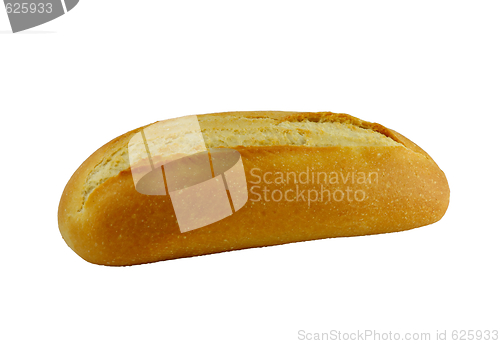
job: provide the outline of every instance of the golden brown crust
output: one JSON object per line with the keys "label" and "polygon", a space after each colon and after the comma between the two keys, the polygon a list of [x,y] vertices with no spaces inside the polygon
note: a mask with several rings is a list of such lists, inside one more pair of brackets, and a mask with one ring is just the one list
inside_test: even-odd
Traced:
{"label": "golden brown crust", "polygon": [[[106,180],[91,192],[82,208],[82,189],[93,168],[115,151],[126,146],[130,139],[140,128],[116,138],[98,150],[82,164],[69,181],[62,195],[58,216],[61,233],[68,245],[83,258],[92,263],[108,265],[130,265],[233,250],[325,238],[385,233],[405,230],[437,222],[444,214],[449,203],[449,189],[445,175],[424,151],[403,136],[378,124],[369,123],[344,114],[272,112],[247,112],[204,115],[209,116],[231,115],[272,118],[279,120],[324,120],[347,121],[355,125],[368,127],[396,140],[406,147],[308,147],[292,146],[234,147],[241,155],[249,188],[260,185],[260,192],[249,193],[250,199],[239,211],[222,220],[201,228],[184,233],[180,232],[169,196],[150,196],[139,194],[135,189],[130,169],[126,169]],[[348,178],[336,184],[322,183],[254,184],[260,174],[254,171],[268,172],[273,176],[292,171],[305,173],[309,170],[346,176],[350,172],[377,173],[377,182],[364,183]],[[328,201],[308,203],[298,196],[296,201],[263,201],[262,187],[267,187],[270,195],[275,189],[283,193],[297,187],[306,194],[322,187],[332,191],[348,188],[362,190],[366,196],[362,201]],[[262,197],[257,201],[257,194]]]}

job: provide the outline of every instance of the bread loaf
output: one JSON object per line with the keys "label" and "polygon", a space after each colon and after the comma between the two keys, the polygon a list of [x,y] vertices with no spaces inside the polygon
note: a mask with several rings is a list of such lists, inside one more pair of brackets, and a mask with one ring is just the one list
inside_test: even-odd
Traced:
{"label": "bread loaf", "polygon": [[401,231],[434,223],[444,215],[449,203],[449,188],[445,175],[427,153],[402,135],[379,124],[367,122],[345,114],[282,112],[233,112],[184,117],[158,122],[129,132],[107,143],[88,158],[73,175],[65,188],[59,205],[58,218],[60,231],[67,244],[84,259],[95,264],[122,266],[249,248],[336,237],[375,234]]}

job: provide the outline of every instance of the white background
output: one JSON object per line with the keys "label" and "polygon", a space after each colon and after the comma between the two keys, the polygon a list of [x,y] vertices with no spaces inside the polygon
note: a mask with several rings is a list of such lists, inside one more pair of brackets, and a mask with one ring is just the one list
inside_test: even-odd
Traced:
{"label": "white background", "polygon": [[[0,107],[3,148],[0,169],[2,184],[0,273],[0,343],[300,343],[298,331],[315,332],[369,330],[402,333],[448,331],[447,338],[451,341],[451,330],[500,330],[499,270],[498,131],[500,108],[499,2],[495,1],[168,1],[84,0],[65,16],[21,34],[11,34],[6,12],[0,8]],[[341,111],[395,129],[425,148],[446,174],[451,188],[451,202],[447,214],[436,224],[400,233],[326,240],[239,251],[124,268],[113,268],[88,264],[69,249],[58,232],[57,206],[66,182],[82,162],[100,146],[124,132],[155,121],[177,116],[233,110]]]}

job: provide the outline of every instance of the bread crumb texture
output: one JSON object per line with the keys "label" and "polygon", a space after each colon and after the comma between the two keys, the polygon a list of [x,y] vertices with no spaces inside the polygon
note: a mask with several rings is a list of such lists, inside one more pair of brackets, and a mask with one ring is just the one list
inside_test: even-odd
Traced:
{"label": "bread crumb texture", "polygon": [[252,146],[296,146],[319,147],[346,146],[397,146],[401,144],[386,136],[370,129],[364,129],[349,123],[331,122],[317,122],[306,120],[300,121],[280,121],[269,118],[250,118],[230,116],[223,118],[214,116],[200,119],[200,125],[207,148],[223,147]]}

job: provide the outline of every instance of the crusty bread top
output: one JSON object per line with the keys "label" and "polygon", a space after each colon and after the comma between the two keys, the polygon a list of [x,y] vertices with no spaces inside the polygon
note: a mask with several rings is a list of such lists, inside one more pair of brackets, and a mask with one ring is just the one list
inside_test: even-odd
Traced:
{"label": "crusty bread top", "polygon": [[[197,116],[203,136],[207,148],[223,147],[252,146],[297,146],[320,147],[347,146],[403,146],[429,157],[425,152],[401,135],[376,123],[370,123],[348,115],[327,112],[315,113],[285,112],[275,111],[258,111],[254,112],[232,112],[202,115]],[[88,174],[82,190],[82,202],[79,211],[83,211],[85,202],[93,190],[110,178],[129,168],[128,143],[131,138],[147,126],[125,134],[114,140],[97,151],[102,157]]]}
{"label": "crusty bread top", "polygon": [[301,121],[280,121],[269,118],[253,118],[230,116],[214,116],[212,117],[202,117],[199,121],[205,143],[208,148],[246,146],[297,146],[320,147],[343,146],[395,146],[400,144],[384,135],[370,129],[364,129],[351,124],[338,122],[316,122],[307,120]]}

